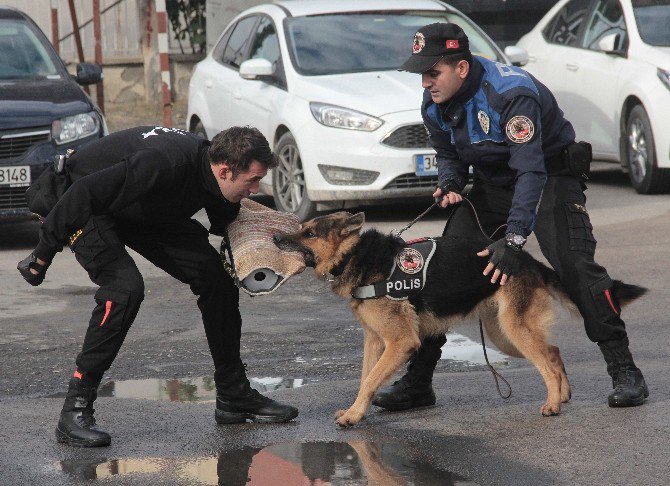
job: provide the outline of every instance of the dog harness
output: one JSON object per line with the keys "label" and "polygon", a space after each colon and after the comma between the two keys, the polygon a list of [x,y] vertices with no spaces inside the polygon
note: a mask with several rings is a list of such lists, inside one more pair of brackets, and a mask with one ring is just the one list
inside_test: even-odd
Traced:
{"label": "dog harness", "polygon": [[355,288],[352,294],[353,298],[362,299],[378,298],[384,296],[393,300],[407,300],[409,296],[422,290],[425,284],[427,269],[436,248],[436,242],[430,238],[422,238],[409,241],[395,256],[392,267],[386,280],[372,284]]}

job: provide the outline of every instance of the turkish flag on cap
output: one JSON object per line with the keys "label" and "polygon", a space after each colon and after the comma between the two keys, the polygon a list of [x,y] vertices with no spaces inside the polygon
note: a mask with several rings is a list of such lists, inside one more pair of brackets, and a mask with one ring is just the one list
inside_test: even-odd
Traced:
{"label": "turkish flag on cap", "polygon": [[457,40],[447,40],[446,43],[446,48],[449,49],[458,49],[459,47],[459,41]]}

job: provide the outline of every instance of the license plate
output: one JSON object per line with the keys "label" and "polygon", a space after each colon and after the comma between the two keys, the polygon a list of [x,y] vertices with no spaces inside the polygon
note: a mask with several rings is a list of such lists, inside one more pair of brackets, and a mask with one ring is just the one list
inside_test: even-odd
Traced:
{"label": "license plate", "polygon": [[438,173],[436,156],[434,153],[429,155],[415,155],[416,167],[416,172],[415,172],[417,176],[436,176]]}
{"label": "license plate", "polygon": [[0,166],[0,186],[18,187],[29,186],[31,181],[31,177],[30,166]]}

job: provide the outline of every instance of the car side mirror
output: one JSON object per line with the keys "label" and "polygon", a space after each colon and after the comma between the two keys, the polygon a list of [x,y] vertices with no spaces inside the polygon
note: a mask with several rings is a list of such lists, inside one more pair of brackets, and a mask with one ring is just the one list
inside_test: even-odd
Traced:
{"label": "car side mirror", "polygon": [[598,46],[599,50],[607,54],[623,55],[623,52],[619,45],[620,43],[621,35],[618,33],[611,33],[601,38],[598,42]]}
{"label": "car side mirror", "polygon": [[76,75],[74,78],[78,84],[83,85],[87,85],[96,84],[102,81],[103,77],[103,74],[101,66],[97,64],[87,63],[86,62],[77,64],[76,69]]}
{"label": "car side mirror", "polygon": [[505,47],[504,52],[507,57],[512,65],[519,66],[523,66],[527,64],[529,60],[529,55],[527,51],[523,48],[519,46],[514,45]]}
{"label": "car side mirror", "polygon": [[239,74],[243,79],[252,80],[262,78],[269,78],[274,77],[275,70],[271,62],[265,59],[259,58],[257,59],[250,59],[243,62],[239,68]]}

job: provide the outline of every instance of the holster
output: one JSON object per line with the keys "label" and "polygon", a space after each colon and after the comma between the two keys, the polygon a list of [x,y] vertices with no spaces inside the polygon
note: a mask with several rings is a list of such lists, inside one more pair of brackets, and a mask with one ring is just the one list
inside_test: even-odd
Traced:
{"label": "holster", "polygon": [[590,144],[581,140],[580,142],[575,142],[567,146],[562,152],[562,158],[565,165],[568,169],[571,175],[581,181],[585,181],[589,179],[590,171],[590,167],[592,159],[592,148]]}

